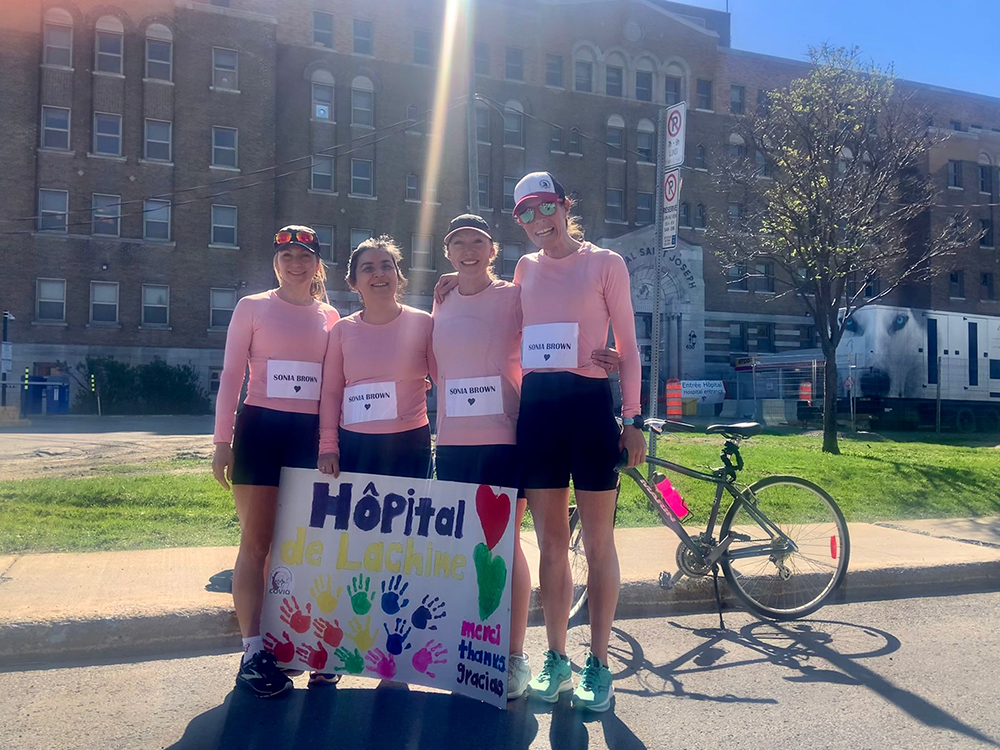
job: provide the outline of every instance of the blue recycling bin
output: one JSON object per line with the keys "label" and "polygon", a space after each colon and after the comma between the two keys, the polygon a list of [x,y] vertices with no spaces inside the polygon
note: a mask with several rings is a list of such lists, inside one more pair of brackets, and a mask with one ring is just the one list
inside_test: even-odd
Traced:
{"label": "blue recycling bin", "polygon": [[69,413],[69,384],[58,382],[52,382],[46,384],[47,412],[48,415],[64,415]]}

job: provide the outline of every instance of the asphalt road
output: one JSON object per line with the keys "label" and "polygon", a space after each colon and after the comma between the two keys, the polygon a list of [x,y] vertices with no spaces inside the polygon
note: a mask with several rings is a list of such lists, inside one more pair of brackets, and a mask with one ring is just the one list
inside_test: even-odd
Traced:
{"label": "asphalt road", "polygon": [[[850,748],[975,748],[1000,746],[1000,628],[1000,593],[829,606],[820,618],[785,625],[760,622],[740,612],[726,613],[727,631],[717,631],[718,617],[706,614],[620,621],[614,635],[612,668],[616,676],[616,709],[598,717],[583,717],[564,701],[554,708],[521,700],[504,713],[466,699],[435,692],[374,688],[374,681],[352,678],[335,689],[308,691],[299,677],[296,690],[285,699],[263,702],[231,691],[237,655],[225,654],[0,673],[0,749],[17,750],[89,748],[269,748],[415,748],[489,750],[496,748],[691,748]],[[570,654],[578,665],[586,646],[586,628],[572,630]],[[529,630],[529,652],[537,660],[543,645],[540,627]]]}

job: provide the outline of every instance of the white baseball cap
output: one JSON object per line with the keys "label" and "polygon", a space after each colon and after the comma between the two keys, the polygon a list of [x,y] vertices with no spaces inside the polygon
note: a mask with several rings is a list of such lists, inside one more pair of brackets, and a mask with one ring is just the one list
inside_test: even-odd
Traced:
{"label": "white baseball cap", "polygon": [[514,190],[514,198],[515,202],[514,213],[516,214],[521,203],[530,199],[539,199],[554,202],[565,199],[565,191],[562,185],[548,172],[534,172],[526,175],[518,182]]}

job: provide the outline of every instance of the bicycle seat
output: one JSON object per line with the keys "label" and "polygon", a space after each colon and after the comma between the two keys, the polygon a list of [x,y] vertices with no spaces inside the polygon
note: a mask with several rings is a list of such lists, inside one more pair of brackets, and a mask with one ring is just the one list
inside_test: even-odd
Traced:
{"label": "bicycle seat", "polygon": [[754,422],[740,422],[742,423],[712,425],[707,428],[706,434],[721,434],[729,438],[737,437],[742,438],[749,438],[762,432],[762,424]]}

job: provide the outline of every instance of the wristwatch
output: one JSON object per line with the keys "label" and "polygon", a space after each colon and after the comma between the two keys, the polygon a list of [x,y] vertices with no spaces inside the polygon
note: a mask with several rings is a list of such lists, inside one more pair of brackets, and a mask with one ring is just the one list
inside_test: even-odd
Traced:
{"label": "wristwatch", "polygon": [[644,427],[645,420],[641,414],[639,414],[632,417],[626,417],[622,419],[623,426],[632,426],[641,431]]}

